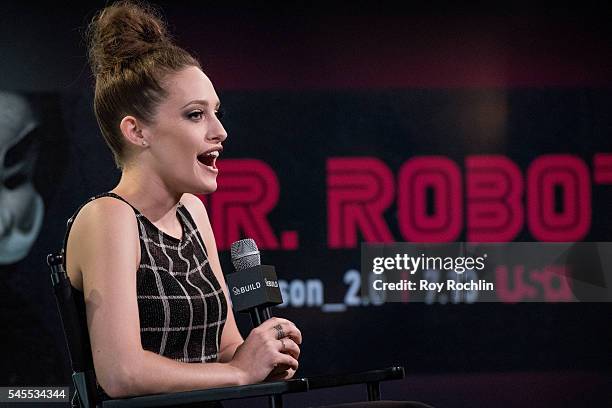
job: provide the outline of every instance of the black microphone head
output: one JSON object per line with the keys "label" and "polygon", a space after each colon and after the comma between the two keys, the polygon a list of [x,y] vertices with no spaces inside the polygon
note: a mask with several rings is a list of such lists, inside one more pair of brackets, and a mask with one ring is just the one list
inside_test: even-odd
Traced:
{"label": "black microphone head", "polygon": [[261,263],[260,254],[254,240],[249,238],[250,239],[244,239],[234,242],[231,247],[231,259],[235,269],[237,271],[260,265]]}

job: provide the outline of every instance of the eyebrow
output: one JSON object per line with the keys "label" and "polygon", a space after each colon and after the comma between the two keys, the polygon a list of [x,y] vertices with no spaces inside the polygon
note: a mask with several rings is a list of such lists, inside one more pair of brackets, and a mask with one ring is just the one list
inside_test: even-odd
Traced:
{"label": "eyebrow", "polygon": [[[208,107],[209,103],[207,100],[193,100],[189,102],[182,107],[181,108],[181,109],[186,107],[192,104],[200,104]],[[217,101],[215,108],[216,109],[218,109],[220,105],[220,101]]]}

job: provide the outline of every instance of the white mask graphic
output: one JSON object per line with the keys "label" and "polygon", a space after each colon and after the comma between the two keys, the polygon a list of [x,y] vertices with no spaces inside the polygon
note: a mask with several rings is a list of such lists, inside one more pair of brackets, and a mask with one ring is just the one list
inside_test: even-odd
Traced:
{"label": "white mask graphic", "polygon": [[0,91],[0,264],[12,264],[25,258],[39,234],[44,214],[44,202],[32,184],[35,163],[38,157],[38,140],[33,132],[38,127],[39,123],[26,98],[18,94]]}

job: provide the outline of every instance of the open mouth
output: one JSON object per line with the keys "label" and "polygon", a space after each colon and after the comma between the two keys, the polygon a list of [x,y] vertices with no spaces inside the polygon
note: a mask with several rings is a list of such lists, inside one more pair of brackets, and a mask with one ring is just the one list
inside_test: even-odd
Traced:
{"label": "open mouth", "polygon": [[213,169],[217,169],[216,164],[216,160],[219,156],[219,151],[211,151],[211,152],[203,154],[197,156],[197,160],[204,165],[208,167]]}

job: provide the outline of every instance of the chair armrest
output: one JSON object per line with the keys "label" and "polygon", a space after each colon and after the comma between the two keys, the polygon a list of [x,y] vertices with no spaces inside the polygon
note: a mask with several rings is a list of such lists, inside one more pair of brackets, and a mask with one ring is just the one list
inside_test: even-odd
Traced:
{"label": "chair armrest", "polygon": [[306,379],[301,378],[286,381],[262,383],[240,386],[218,388],[154,395],[150,395],[128,398],[107,400],[102,403],[103,408],[111,408],[162,407],[195,404],[203,402],[266,396],[279,395],[290,393],[303,392],[307,391],[309,386]]}
{"label": "chair armrest", "polygon": [[403,367],[390,367],[382,369],[365,371],[363,372],[333,375],[326,375],[307,377],[310,390],[355,384],[359,384],[377,382],[391,380],[403,379],[405,375]]}

